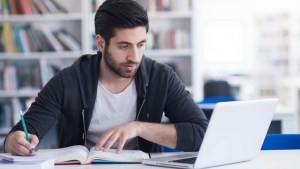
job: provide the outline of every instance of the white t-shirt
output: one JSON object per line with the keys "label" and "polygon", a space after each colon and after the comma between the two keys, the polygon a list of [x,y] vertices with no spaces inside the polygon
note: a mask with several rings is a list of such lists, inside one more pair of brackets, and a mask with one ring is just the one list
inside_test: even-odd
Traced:
{"label": "white t-shirt", "polygon": [[[90,125],[88,129],[87,138],[87,147],[90,148],[94,146],[98,140],[101,135],[110,128],[124,124],[135,120],[136,113],[137,95],[135,82],[134,79],[127,88],[121,92],[116,94],[113,94],[106,89],[100,82],[98,82],[97,93],[96,99]],[[137,145],[137,138],[133,138],[126,141],[124,149],[136,149]],[[111,148],[117,148],[118,144],[114,144]]]}

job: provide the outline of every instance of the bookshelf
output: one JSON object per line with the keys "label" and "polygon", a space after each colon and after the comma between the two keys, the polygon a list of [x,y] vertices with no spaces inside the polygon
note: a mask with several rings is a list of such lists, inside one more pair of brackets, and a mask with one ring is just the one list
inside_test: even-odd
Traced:
{"label": "bookshelf", "polygon": [[[19,110],[26,110],[30,105],[32,101],[37,95],[39,91],[58,70],[70,64],[84,52],[85,46],[81,41],[86,36],[84,30],[84,0],[38,0],[40,2],[53,4],[57,1],[66,11],[64,12],[60,11],[54,12],[49,10],[47,13],[38,12],[40,7],[34,7],[31,12],[26,12],[18,11],[12,12],[13,5],[20,8],[24,7],[21,3],[26,3],[26,7],[36,5],[36,0],[26,0],[22,1],[12,0],[2,0],[0,7],[0,142],[0,152],[4,138],[12,126],[19,121]],[[57,40],[60,32],[60,34],[70,35],[69,40],[76,41],[78,46],[68,47],[63,47],[64,43]],[[56,38],[57,41],[50,41],[45,29]],[[61,51],[53,46],[61,45]],[[8,35],[10,35],[11,44],[8,41]],[[35,48],[35,45],[39,45],[43,48]],[[67,31],[62,33],[61,30]],[[31,30],[34,35],[30,34]],[[33,44],[35,42],[41,44]],[[47,40],[45,42],[45,36]]]}
{"label": "bookshelf", "polygon": [[160,62],[165,63],[172,67],[186,86],[186,89],[192,92],[193,90],[192,66],[193,61],[192,38],[191,38],[193,33],[192,28],[193,17],[192,16],[192,0],[182,1],[176,1],[172,0],[166,1],[157,0],[155,1],[151,0],[145,1],[141,0],[137,2],[139,2],[147,9],[150,23],[150,28],[148,33],[147,46],[146,50],[145,55]]}
{"label": "bookshelf", "polygon": [[[29,107],[31,100],[36,96],[39,91],[57,71],[73,63],[74,60],[83,54],[90,53],[96,53],[96,49],[92,46],[95,42],[94,37],[94,15],[93,8],[98,7],[105,0],[59,0],[63,6],[69,12],[65,13],[60,12],[56,13],[38,13],[39,10],[33,10],[33,13],[18,13],[12,14],[0,5],[0,103],[0,138],[3,138],[12,126],[19,121],[19,117],[17,113],[20,109],[24,110]],[[184,1],[180,3],[174,0],[164,1],[166,6],[173,5],[177,9],[173,9],[159,5],[163,0],[136,0],[140,3],[149,11],[150,29],[151,36],[159,37],[160,41],[148,39],[146,44],[160,44],[155,46],[148,46],[146,50],[146,56],[168,64],[173,67],[189,91],[193,92],[193,85],[192,64],[194,60],[191,37],[193,33],[191,0]],[[36,50],[21,50],[5,51],[3,34],[3,25],[9,25],[11,30],[11,34],[15,34],[14,29],[15,25],[25,33],[28,25],[37,32],[45,33],[45,25],[48,32],[54,34],[62,29],[71,35],[76,40],[78,44],[77,48],[71,48],[60,50],[56,50],[59,48]],[[4,80],[4,78],[8,78],[7,71],[7,67],[11,68],[14,80]],[[2,0],[7,2],[12,1],[19,3],[17,0]],[[54,2],[58,0],[41,0],[43,2],[45,1]],[[34,2],[37,0],[23,0],[27,2]],[[24,74],[22,78],[20,78],[20,73]],[[152,6],[155,2],[157,7]],[[13,40],[16,46],[17,42]],[[168,33],[168,37],[164,36]],[[149,5],[152,5],[150,10]]]}

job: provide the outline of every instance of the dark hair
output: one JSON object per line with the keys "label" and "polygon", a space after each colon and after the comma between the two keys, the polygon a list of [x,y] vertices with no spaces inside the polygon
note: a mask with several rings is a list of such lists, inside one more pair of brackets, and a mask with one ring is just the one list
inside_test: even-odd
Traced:
{"label": "dark hair", "polygon": [[114,36],[117,28],[134,28],[140,26],[145,26],[147,33],[149,28],[149,24],[147,12],[140,4],[132,0],[106,0],[98,9],[96,13],[94,22],[95,24],[95,31],[96,35],[99,34],[104,38],[105,42],[109,45],[109,43],[110,39]]}

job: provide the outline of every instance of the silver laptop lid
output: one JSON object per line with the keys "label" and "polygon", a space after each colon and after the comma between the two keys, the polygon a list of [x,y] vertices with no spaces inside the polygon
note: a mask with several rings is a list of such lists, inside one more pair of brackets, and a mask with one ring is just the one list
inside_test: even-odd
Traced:
{"label": "silver laptop lid", "polygon": [[217,103],[214,110],[211,118],[195,164],[194,168],[200,168],[240,162],[250,160],[257,156],[261,148],[264,139],[272,119],[278,100],[279,99],[265,99],[261,100],[243,101]]}

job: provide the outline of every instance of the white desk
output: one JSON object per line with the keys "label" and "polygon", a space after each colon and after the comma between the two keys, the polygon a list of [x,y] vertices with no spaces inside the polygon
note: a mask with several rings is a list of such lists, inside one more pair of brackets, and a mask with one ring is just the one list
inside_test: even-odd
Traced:
{"label": "white desk", "polygon": [[[213,167],[213,169],[299,169],[300,167],[300,150],[277,150],[275,151],[261,151],[257,158],[253,160],[246,162],[228,165],[226,165],[218,167]],[[95,169],[99,168],[106,169],[147,169],[156,169],[154,168],[161,169],[171,169],[169,168],[149,166],[140,164],[113,164],[115,165],[110,164],[102,165],[103,164],[99,164],[97,165],[57,165],[56,164],[55,169]]]}

